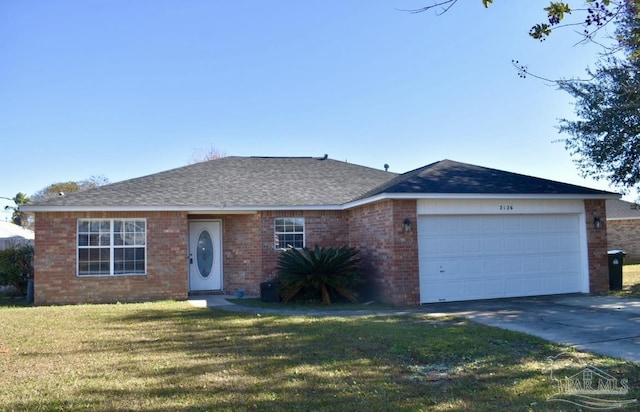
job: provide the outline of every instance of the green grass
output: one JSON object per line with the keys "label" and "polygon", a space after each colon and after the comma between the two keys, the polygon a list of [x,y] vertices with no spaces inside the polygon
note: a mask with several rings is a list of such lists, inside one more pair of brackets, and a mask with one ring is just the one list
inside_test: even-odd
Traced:
{"label": "green grass", "polygon": [[[0,411],[138,410],[143,411],[368,411],[567,410],[567,405],[547,402],[546,398],[556,392],[556,385],[549,379],[547,358],[563,351],[561,347],[527,335],[482,326],[463,319],[425,315],[343,318],[339,317],[271,316],[234,313],[195,308],[184,302],[161,302],[145,304],[44,307],[0,307]],[[615,376],[629,380],[630,398],[640,398],[640,368],[627,362],[573,353],[584,361],[596,366]]]}
{"label": "green grass", "polygon": [[324,304],[318,301],[302,302],[304,301],[274,302],[264,302],[259,298],[242,298],[238,299],[226,299],[233,303],[244,306],[257,308],[278,309],[307,310],[330,311],[396,311],[405,309],[410,310],[415,310],[417,306],[402,307],[375,302],[359,303],[338,303]]}

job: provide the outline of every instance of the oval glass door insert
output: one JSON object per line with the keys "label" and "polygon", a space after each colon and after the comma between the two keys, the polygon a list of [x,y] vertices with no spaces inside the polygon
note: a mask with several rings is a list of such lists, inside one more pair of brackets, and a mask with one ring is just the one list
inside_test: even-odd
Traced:
{"label": "oval glass door insert", "polygon": [[208,231],[205,230],[200,233],[197,244],[197,254],[196,258],[199,272],[202,277],[206,278],[210,275],[213,265],[213,244],[212,239]]}

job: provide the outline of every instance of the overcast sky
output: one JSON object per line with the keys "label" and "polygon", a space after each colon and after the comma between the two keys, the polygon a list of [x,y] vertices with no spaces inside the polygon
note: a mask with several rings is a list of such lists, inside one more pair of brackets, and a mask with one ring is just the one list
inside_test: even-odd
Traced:
{"label": "overcast sky", "polygon": [[573,117],[573,105],[566,94],[536,79],[520,79],[511,63],[513,58],[527,64],[532,71],[553,78],[580,76],[588,65],[593,65],[597,49],[574,45],[578,38],[567,30],[540,44],[527,36],[529,26],[545,19],[542,9],[549,1],[498,1],[486,10],[479,0],[462,1],[447,14],[426,13],[414,15],[397,10],[424,6],[429,0],[306,1],[138,0],[3,0],[0,4],[0,163],[0,197],[13,197],[19,190],[30,195],[54,182],[85,179],[100,174],[114,182],[182,166],[189,162],[195,152],[204,153],[214,147],[230,156],[323,156],[378,168],[387,163],[393,172],[405,172],[444,158],[606,190],[614,190],[605,183],[582,179],[557,134],[558,118]]}

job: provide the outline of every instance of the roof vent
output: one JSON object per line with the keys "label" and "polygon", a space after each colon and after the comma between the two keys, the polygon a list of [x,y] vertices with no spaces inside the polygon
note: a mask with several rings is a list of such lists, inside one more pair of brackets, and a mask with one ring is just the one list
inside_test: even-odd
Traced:
{"label": "roof vent", "polygon": [[327,160],[328,158],[328,154],[324,154],[324,155],[322,159],[323,160]]}
{"label": "roof vent", "polygon": [[385,171],[388,171],[389,167],[389,165],[385,163],[384,166]]}

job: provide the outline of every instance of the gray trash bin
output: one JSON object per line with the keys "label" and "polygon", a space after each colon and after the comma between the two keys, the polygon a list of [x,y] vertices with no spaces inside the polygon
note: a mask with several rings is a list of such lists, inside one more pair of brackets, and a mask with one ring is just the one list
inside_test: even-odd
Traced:
{"label": "gray trash bin", "polygon": [[622,290],[623,278],[623,264],[626,253],[621,250],[608,250],[608,256],[609,280],[609,284],[610,290]]}

